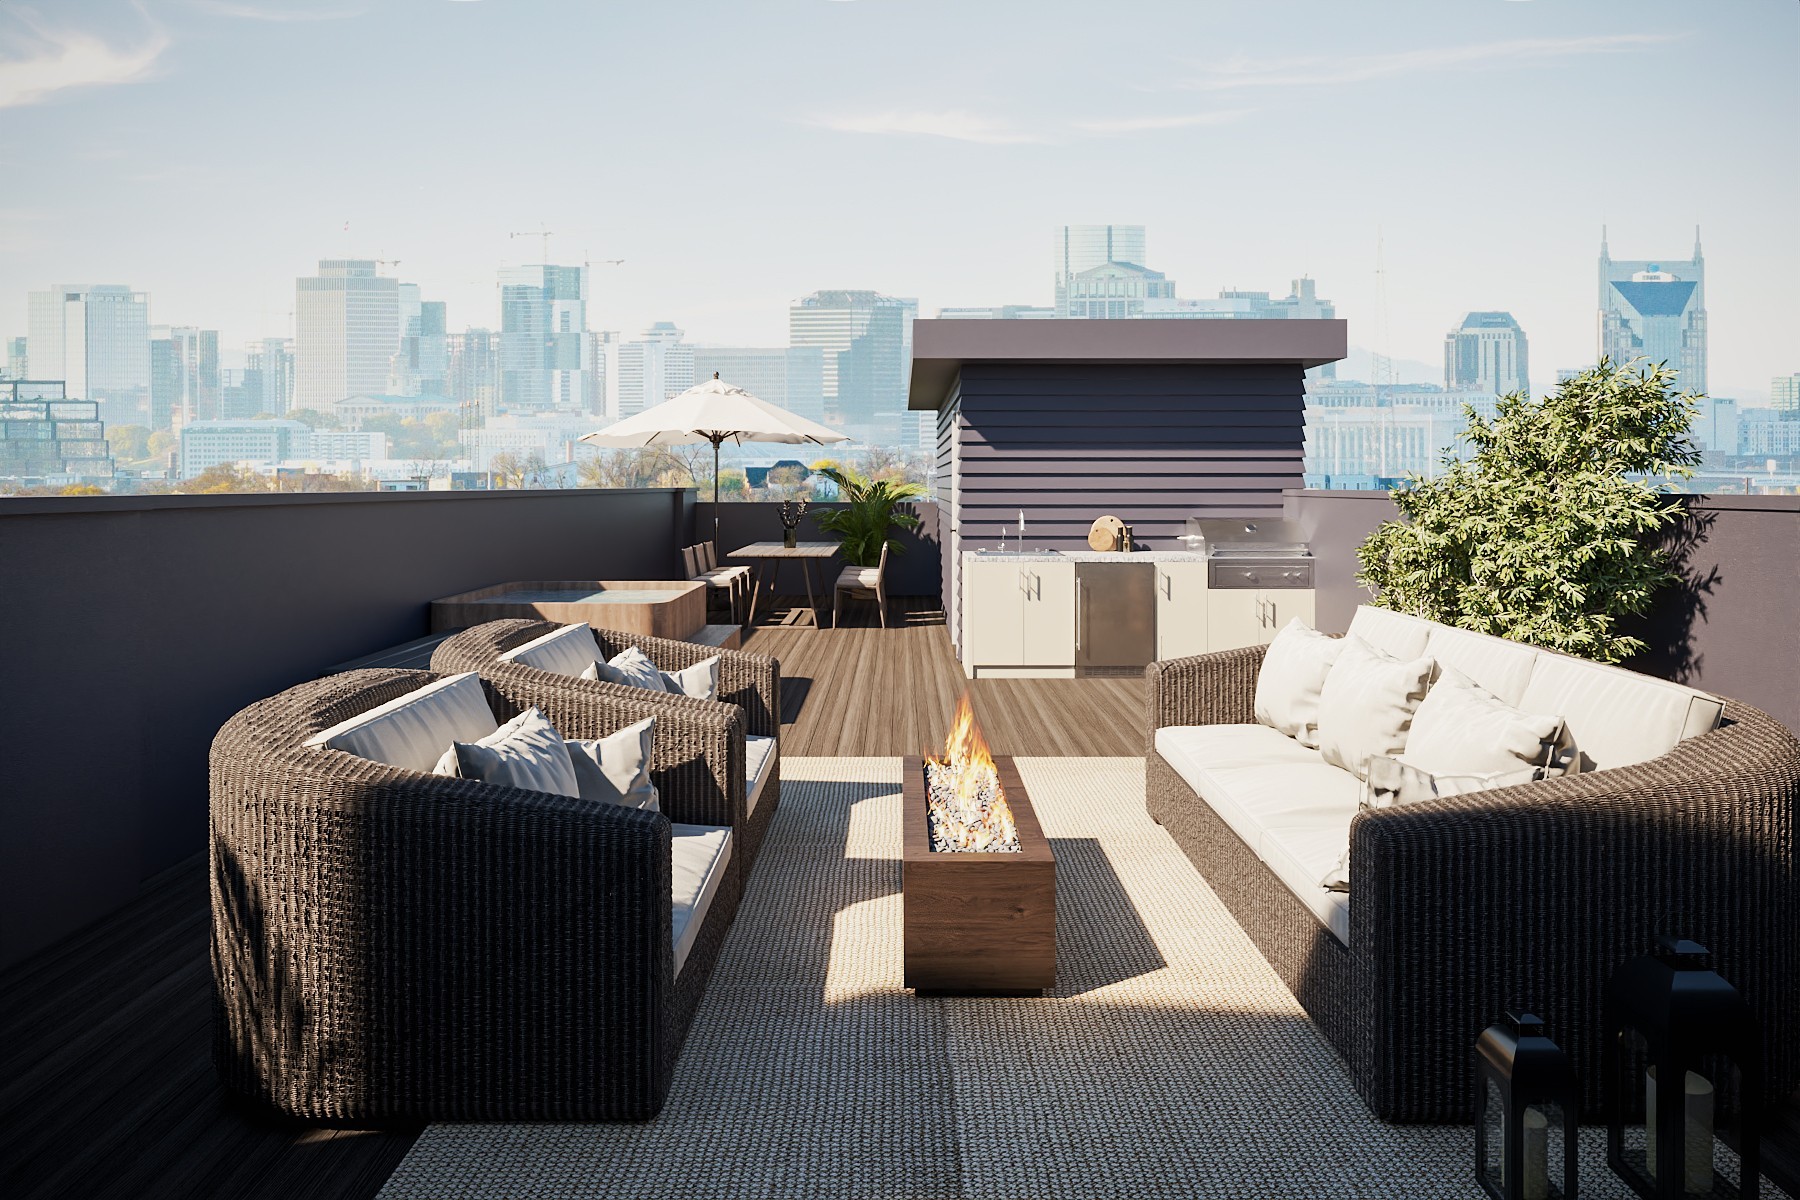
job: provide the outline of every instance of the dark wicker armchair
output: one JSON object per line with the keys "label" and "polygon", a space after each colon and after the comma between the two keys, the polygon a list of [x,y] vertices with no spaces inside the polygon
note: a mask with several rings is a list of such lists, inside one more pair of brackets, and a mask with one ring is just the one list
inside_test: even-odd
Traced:
{"label": "dark wicker armchair", "polygon": [[[211,752],[212,957],[217,1003],[215,1062],[229,1089],[299,1118],[355,1123],[437,1120],[591,1120],[648,1118],[661,1109],[675,1061],[739,901],[738,876],[726,871],[678,975],[671,940],[671,823],[668,815],[401,769],[304,743],[312,735],[439,678],[425,671],[357,670],[301,685],[237,713],[218,734]],[[596,736],[625,715],[609,697],[572,701],[553,716],[567,736]],[[491,687],[488,701],[501,721],[518,711]],[[667,809],[684,808],[676,790],[664,793]]]}
{"label": "dark wicker armchair", "polygon": [[[688,725],[657,729],[652,774],[660,787],[675,786],[689,797],[687,809],[674,820],[733,827],[735,840],[734,859],[746,879],[780,801],[780,663],[766,656],[595,628],[596,655],[607,659],[636,646],[659,668],[672,673],[717,655],[721,658],[717,701],[706,701],[562,675],[502,659],[501,655],[559,628],[554,622],[509,619],[492,621],[463,631],[441,643],[432,657],[432,670],[447,674],[473,671],[519,708],[537,705],[560,729],[564,711],[620,711],[640,714],[617,722],[622,727],[649,711],[679,713],[694,718]],[[745,735],[777,739],[754,811],[748,811]],[[701,732],[698,721],[711,721]]]}
{"label": "dark wicker armchair", "polygon": [[1334,937],[1157,752],[1154,731],[1163,726],[1250,723],[1263,646],[1156,663],[1148,669],[1147,803],[1346,1060],[1359,1093],[1379,1117],[1398,1121],[1466,1121],[1473,1111],[1473,1044],[1483,1026],[1522,1003],[1543,1016],[1577,1064],[1589,1115],[1600,1109],[1603,985],[1623,959],[1651,951],[1659,935],[1673,932],[1699,940],[1762,1018],[1767,1099],[1786,1097],[1800,1081],[1800,881],[1796,876],[1796,811],[1800,806],[1800,744],[1779,722],[1753,707],[1728,702],[1722,728],[1684,740],[1664,756],[1641,764],[1360,814],[1351,825],[1352,884],[1348,946]]}

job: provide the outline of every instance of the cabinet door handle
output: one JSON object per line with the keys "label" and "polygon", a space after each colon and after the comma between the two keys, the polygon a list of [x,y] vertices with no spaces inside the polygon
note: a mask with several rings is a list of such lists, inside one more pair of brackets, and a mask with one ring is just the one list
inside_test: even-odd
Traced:
{"label": "cabinet door handle", "polygon": [[1084,604],[1085,584],[1077,578],[1075,600],[1076,604],[1075,625],[1075,648],[1078,652],[1081,648],[1084,617]]}

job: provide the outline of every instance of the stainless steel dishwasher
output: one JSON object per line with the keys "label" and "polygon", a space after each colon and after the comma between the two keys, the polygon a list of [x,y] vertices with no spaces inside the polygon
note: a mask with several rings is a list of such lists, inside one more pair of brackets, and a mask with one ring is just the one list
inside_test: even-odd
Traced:
{"label": "stainless steel dishwasher", "polygon": [[1156,658],[1156,605],[1153,563],[1147,562],[1078,562],[1075,566],[1076,594],[1076,674],[1135,674]]}

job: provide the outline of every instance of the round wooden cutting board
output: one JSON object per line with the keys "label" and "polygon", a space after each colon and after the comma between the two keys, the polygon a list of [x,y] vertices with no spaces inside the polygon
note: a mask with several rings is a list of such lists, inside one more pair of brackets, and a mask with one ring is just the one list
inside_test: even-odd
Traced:
{"label": "round wooden cutting board", "polygon": [[1115,516],[1104,515],[1094,521],[1088,536],[1088,544],[1094,551],[1112,551],[1117,549],[1125,527],[1123,522]]}

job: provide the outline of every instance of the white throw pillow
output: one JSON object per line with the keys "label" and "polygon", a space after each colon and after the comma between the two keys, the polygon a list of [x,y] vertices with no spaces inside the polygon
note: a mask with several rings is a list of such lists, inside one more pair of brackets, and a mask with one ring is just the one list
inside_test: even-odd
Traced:
{"label": "white throw pillow", "polygon": [[579,676],[597,660],[599,651],[591,628],[585,621],[559,628],[501,654],[500,659],[567,676]]}
{"label": "white throw pillow", "polygon": [[1255,690],[1254,719],[1315,749],[1318,745],[1317,731],[1319,698],[1328,673],[1342,651],[1346,641],[1319,633],[1296,617],[1278,633],[1269,646],[1260,669]]}
{"label": "white throw pillow", "polygon": [[1377,755],[1397,756],[1404,751],[1415,710],[1425,696],[1434,663],[1428,656],[1402,663],[1351,634],[1324,682],[1319,702],[1318,747],[1324,760],[1366,780],[1368,759]]}
{"label": "white throw pillow", "polygon": [[666,675],[637,647],[629,647],[606,662],[596,662],[582,673],[582,678],[621,684],[658,692],[666,692],[670,690],[665,683]]}
{"label": "white throw pillow", "polygon": [[1546,765],[1565,723],[1559,716],[1530,714],[1508,705],[1458,671],[1446,668],[1416,709],[1403,756],[1409,764],[1432,775],[1485,776]]}
{"label": "white throw pillow", "polygon": [[674,673],[663,672],[663,679],[666,690],[705,700],[716,699],[721,658],[716,655]]}
{"label": "white throw pillow", "polygon": [[540,710],[533,706],[478,742],[453,742],[434,767],[435,774],[482,780],[493,784],[572,797],[580,796],[574,765],[561,736]]}
{"label": "white throw pillow", "polygon": [[581,673],[581,678],[617,683],[705,700],[716,699],[720,659],[717,655],[673,673],[661,671],[648,657],[635,647],[630,647],[606,663],[596,662]]}
{"label": "white throw pillow", "polygon": [[585,800],[600,801],[653,812],[660,811],[658,791],[650,776],[655,720],[652,716],[600,739],[567,741],[565,745],[575,773],[580,797]]}

